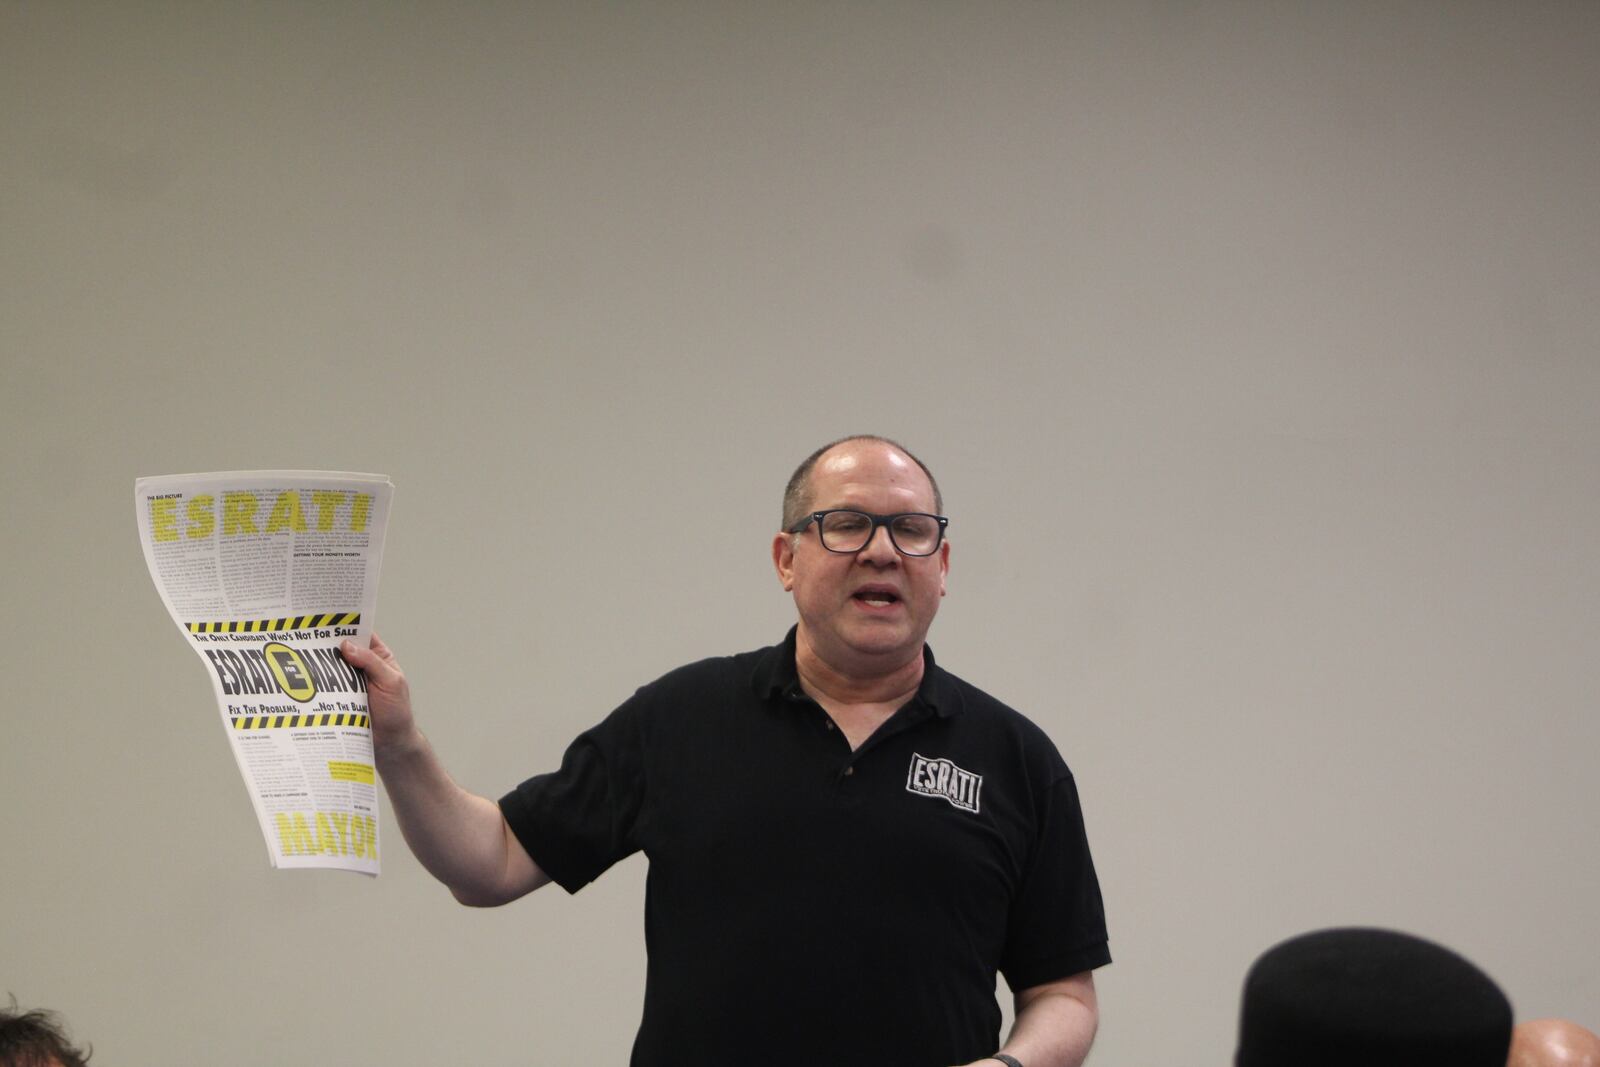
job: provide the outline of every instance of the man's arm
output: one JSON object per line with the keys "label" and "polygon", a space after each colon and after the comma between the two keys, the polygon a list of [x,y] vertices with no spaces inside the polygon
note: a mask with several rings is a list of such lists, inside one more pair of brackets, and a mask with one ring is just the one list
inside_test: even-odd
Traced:
{"label": "man's arm", "polygon": [[[1079,1067],[1087,1056],[1097,1030],[1098,1010],[1092,972],[1086,971],[1071,977],[1025,989],[1015,994],[1015,1022],[1008,1038],[1000,1050],[1027,1067]],[[996,1067],[1001,1061],[983,1058],[969,1067]]]}
{"label": "man's arm", "polygon": [[414,720],[406,677],[389,649],[375,633],[367,650],[348,640],[340,647],[346,661],[366,673],[375,760],[405,840],[416,857],[431,874],[447,886],[458,901],[469,906],[498,906],[545,885],[551,879],[534,863],[505,822],[497,803],[462,789],[449,776]]}

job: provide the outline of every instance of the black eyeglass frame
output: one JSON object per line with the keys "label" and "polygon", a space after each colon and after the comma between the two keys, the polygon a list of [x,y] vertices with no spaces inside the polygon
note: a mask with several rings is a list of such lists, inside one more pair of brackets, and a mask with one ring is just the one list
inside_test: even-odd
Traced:
{"label": "black eyeglass frame", "polygon": [[[891,544],[897,552],[911,558],[925,558],[938,552],[949,522],[948,517],[929,513],[907,512],[880,515],[852,508],[834,508],[813,512],[787,530],[790,534],[799,534],[814,522],[819,532],[819,542],[825,550],[838,554],[855,554],[866,548],[875,536],[877,527],[886,527]],[[825,517],[835,513],[848,513],[862,516],[870,521],[871,526],[861,546],[853,549],[837,549],[830,547],[822,533],[822,523]],[[938,535],[933,546],[925,553],[908,552],[899,544],[892,524],[895,520],[911,516],[932,519],[938,524]]]}

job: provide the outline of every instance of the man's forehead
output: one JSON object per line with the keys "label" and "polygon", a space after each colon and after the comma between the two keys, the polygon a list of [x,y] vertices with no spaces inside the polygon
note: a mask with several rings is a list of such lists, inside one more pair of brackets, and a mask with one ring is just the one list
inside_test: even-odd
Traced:
{"label": "man's forehead", "polygon": [[887,489],[905,492],[932,500],[932,487],[926,476],[915,462],[898,449],[883,442],[873,441],[850,441],[837,446],[819,458],[812,476],[813,492],[844,492]]}
{"label": "man's forehead", "polygon": [[873,440],[853,440],[840,443],[822,455],[817,462],[817,469],[846,472],[880,466],[893,470],[906,471],[917,470],[916,464],[900,450],[885,442]]}

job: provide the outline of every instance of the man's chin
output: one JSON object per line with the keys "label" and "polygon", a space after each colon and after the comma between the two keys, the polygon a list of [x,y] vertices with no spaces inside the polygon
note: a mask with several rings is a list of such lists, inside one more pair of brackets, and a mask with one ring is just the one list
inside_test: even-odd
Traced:
{"label": "man's chin", "polygon": [[919,648],[921,643],[902,622],[883,620],[873,624],[855,626],[841,636],[848,647],[859,655],[881,657],[905,653],[908,649]]}
{"label": "man's chin", "polygon": [[847,625],[813,629],[804,637],[815,651],[826,659],[842,664],[853,659],[863,666],[871,663],[880,668],[898,667],[901,661],[920,655],[922,647],[921,634],[903,617],[899,619],[854,619]]}

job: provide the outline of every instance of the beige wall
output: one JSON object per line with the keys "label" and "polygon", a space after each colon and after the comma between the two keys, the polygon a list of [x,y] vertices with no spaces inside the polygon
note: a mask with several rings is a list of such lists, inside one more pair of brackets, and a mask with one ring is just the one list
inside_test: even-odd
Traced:
{"label": "beige wall", "polygon": [[0,3],[0,341],[7,575],[0,649],[0,992],[63,1010],[107,1063],[624,1063],[642,990],[641,859],[570,900],[556,889],[493,913],[459,909],[419,870],[388,820],[384,876],[270,871],[205,681],[143,573],[130,500],[135,475],[252,467],[382,470],[398,485],[378,621],[411,670],[427,728],[462,782],[497,796],[643,681],[686,659],[775,640],[790,613],[765,558],[784,476],[815,442],[861,428],[901,436],[939,471],[953,518],[953,585],[931,640],[943,661],[1043,723],[1079,774],[1114,933],[1097,1064],[1227,1063],[1244,967],[1277,938],[1331,922],[1397,925],[1457,946],[1504,983],[1522,1015],[1566,1015],[1600,1027],[1600,868],[1595,847],[1600,507],[1600,8],[1591,3],[86,3]]}

